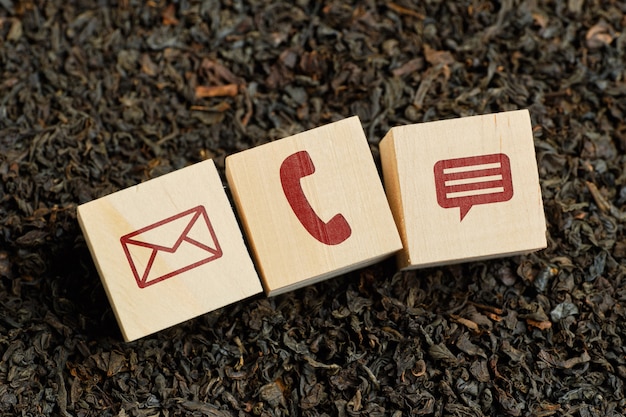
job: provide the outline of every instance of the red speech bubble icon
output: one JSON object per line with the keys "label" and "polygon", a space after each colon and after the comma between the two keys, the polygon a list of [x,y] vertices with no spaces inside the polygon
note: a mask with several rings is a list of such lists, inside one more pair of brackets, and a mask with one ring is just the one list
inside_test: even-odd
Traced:
{"label": "red speech bubble icon", "polygon": [[510,200],[513,195],[513,187],[511,175],[510,161],[507,155],[500,153],[437,161],[434,167],[434,175],[438,204],[443,208],[459,207],[461,222],[474,205],[502,202]]}

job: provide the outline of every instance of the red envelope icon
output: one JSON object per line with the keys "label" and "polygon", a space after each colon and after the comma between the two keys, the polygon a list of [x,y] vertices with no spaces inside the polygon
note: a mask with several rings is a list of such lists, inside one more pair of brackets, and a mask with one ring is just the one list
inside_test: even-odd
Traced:
{"label": "red envelope icon", "polygon": [[202,205],[150,225],[121,237],[120,241],[138,286],[144,288],[217,259],[223,254],[205,209]]}

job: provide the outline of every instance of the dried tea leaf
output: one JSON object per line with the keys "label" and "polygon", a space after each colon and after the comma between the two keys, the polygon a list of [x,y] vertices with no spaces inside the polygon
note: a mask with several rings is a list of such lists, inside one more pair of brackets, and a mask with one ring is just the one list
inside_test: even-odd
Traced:
{"label": "dried tea leaf", "polygon": [[546,351],[542,349],[538,354],[538,358],[547,363],[551,366],[563,369],[569,369],[579,364],[589,362],[591,359],[590,355],[585,351],[583,352],[581,356],[576,357],[565,360],[561,360],[555,357]]}
{"label": "dried tea leaf", "polygon": [[488,382],[491,380],[491,376],[489,372],[486,360],[476,360],[471,363],[470,368],[471,373],[478,381],[483,382]]}
{"label": "dried tea leaf", "polygon": [[268,402],[269,405],[274,408],[280,405],[285,406],[285,398],[283,392],[278,383],[272,382],[262,386],[259,390],[259,398],[264,401]]}
{"label": "dried tea leaf", "polygon": [[579,311],[575,304],[568,302],[564,302],[559,304],[550,312],[550,316],[553,321],[558,321],[570,316],[579,314]]}
{"label": "dried tea leaf", "polygon": [[610,25],[604,21],[600,21],[600,22],[591,27],[587,32],[585,36],[585,40],[588,47],[592,49],[600,48],[600,47],[608,45],[613,42],[613,41],[619,34],[615,32],[611,25]]}
{"label": "dried tea leaf", "polygon": [[401,66],[393,70],[392,73],[395,77],[401,77],[405,75],[414,73],[423,69],[424,67],[424,58],[418,57],[406,62],[406,63]]}
{"label": "dried tea leaf", "polygon": [[10,29],[6,37],[7,41],[19,41],[23,34],[23,30],[22,23],[19,19],[13,19],[12,22]]}
{"label": "dried tea leaf", "polygon": [[522,414],[522,410],[525,408],[525,404],[523,402],[519,402],[512,396],[507,392],[501,389],[494,385],[496,392],[496,398],[499,404],[502,409],[507,415],[514,416],[519,416]]}
{"label": "dried tea leaf", "polygon": [[236,96],[239,91],[239,84],[225,84],[227,85],[205,86],[196,86],[195,91],[195,95],[197,99],[204,98],[215,97],[232,96]]}
{"label": "dried tea leaf", "polygon": [[447,347],[442,342],[438,344],[434,344],[429,347],[428,352],[434,360],[440,360],[452,364],[457,364],[457,359]]}
{"label": "dried tea leaf", "polygon": [[198,412],[202,413],[202,415],[210,417],[233,417],[233,415],[230,411],[218,408],[212,404],[200,402],[201,401],[185,400],[181,402],[181,405],[185,410],[193,412]]}
{"label": "dried tea leaf", "polygon": [[304,410],[311,409],[319,405],[327,396],[324,390],[324,386],[319,383],[315,383],[311,388],[307,390],[306,394],[301,398],[300,403],[300,407]]}
{"label": "dried tea leaf", "polygon": [[174,3],[171,3],[166,7],[162,13],[162,21],[164,25],[178,25],[179,21],[176,17],[176,7]]}
{"label": "dried tea leaf", "polygon": [[427,62],[433,66],[446,65],[451,65],[456,62],[452,54],[448,51],[438,51],[433,49],[429,45],[425,44],[424,47],[424,55]]}
{"label": "dried tea leaf", "polygon": [[480,347],[471,342],[467,333],[463,333],[459,338],[456,343],[457,348],[471,356],[479,356],[487,359],[487,356],[484,350]]}

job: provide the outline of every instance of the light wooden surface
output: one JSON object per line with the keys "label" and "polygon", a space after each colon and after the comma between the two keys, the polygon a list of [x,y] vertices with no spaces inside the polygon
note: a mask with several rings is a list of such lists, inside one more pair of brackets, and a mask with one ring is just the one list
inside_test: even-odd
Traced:
{"label": "light wooden surface", "polygon": [[392,128],[380,143],[380,148],[384,179],[388,197],[404,246],[398,257],[400,268],[414,268],[491,258],[529,252],[546,247],[546,227],[538,177],[530,118],[527,110],[508,112],[411,125]]}
{"label": "light wooden surface", "polygon": [[125,339],[131,341],[261,292],[261,284],[246,247],[232,208],[225,194],[222,183],[212,160],[207,160],[82,205],[78,209],[79,221]]}
{"label": "light wooden surface", "polygon": [[357,117],[346,119],[226,157],[226,176],[267,293],[274,296],[375,262],[394,253],[402,247],[385,194],[361,125]]}

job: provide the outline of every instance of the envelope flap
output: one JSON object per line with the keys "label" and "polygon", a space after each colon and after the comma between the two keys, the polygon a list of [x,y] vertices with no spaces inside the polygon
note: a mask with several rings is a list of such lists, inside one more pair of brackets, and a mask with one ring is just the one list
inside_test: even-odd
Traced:
{"label": "envelope flap", "polygon": [[221,253],[221,250],[214,231],[206,213],[203,211],[199,217],[192,221],[188,230],[185,236],[186,239],[196,245],[216,254]]}
{"label": "envelope flap", "polygon": [[160,221],[128,234],[121,238],[122,243],[147,247],[158,250],[173,251],[175,250],[200,215],[202,207],[201,206],[183,212]]}

